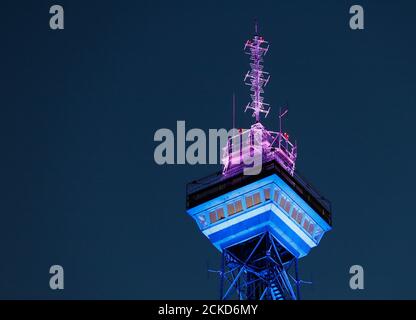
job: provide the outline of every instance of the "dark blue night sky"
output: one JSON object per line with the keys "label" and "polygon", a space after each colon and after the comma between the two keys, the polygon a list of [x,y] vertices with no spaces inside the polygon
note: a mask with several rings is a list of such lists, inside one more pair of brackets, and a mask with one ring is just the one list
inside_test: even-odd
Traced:
{"label": "dark blue night sky", "polygon": [[[298,168],[333,204],[334,228],[300,264],[302,278],[314,283],[303,288],[303,299],[367,299],[416,298],[414,287],[416,210],[413,203],[416,155],[414,148],[414,121],[416,114],[416,3],[412,1],[374,0],[254,1],[27,1],[1,1],[1,73],[0,265],[0,299],[217,299],[219,294],[219,278],[206,270],[219,268],[219,254],[201,233],[185,211],[185,187],[187,182],[219,170],[219,165],[184,165],[158,166],[153,159],[155,131],[160,128],[176,129],[176,120],[185,120],[188,128],[227,128],[231,127],[232,93],[236,93],[237,127],[247,127],[253,119],[242,111],[251,97],[242,80],[250,64],[242,49],[245,41],[252,36],[254,17],[258,18],[261,33],[272,43],[264,65],[273,76],[264,95],[273,108],[264,125],[276,130],[278,107],[288,102],[291,110],[285,126],[299,146]],[[65,9],[65,30],[53,32],[49,27],[49,6],[60,3]],[[352,31],[349,27],[349,7],[354,4],[363,5],[365,12],[365,31]],[[61,264],[65,271],[65,290],[53,292],[49,287],[49,266]],[[352,291],[349,286],[349,267],[355,264],[363,265],[365,272],[365,290]]]}

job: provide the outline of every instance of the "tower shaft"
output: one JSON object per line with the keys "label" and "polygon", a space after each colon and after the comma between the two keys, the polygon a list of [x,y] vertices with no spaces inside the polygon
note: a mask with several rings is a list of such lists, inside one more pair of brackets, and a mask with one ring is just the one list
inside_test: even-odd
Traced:
{"label": "tower shaft", "polygon": [[[221,281],[222,285],[221,296],[222,300],[230,299],[234,298],[242,300],[296,300],[297,298],[292,286],[293,282],[298,283],[298,280],[292,277],[289,272],[295,261],[295,257],[282,247],[269,232],[265,232],[257,236],[240,244],[224,249],[222,253],[223,265],[221,272]],[[291,283],[290,278],[294,280]]]}

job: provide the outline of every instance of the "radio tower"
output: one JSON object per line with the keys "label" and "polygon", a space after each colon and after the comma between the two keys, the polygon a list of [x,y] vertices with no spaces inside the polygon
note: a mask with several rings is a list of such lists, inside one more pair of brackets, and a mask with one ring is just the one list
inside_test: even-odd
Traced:
{"label": "radio tower", "polygon": [[[250,129],[239,129],[237,134],[230,136],[222,157],[223,171],[187,184],[187,212],[196,222],[200,230],[221,253],[222,259],[220,274],[220,299],[263,300],[294,300],[300,298],[300,285],[302,281],[298,279],[298,260],[308,254],[312,248],[318,245],[323,235],[332,228],[331,204],[295,171],[297,148],[289,139],[289,135],[282,131],[281,120],[287,113],[287,109],[279,112],[279,131],[269,131],[260,123],[260,113],[268,115],[270,111],[269,105],[264,103],[262,95],[270,77],[263,69],[263,58],[270,46],[258,33],[256,24],[254,37],[246,42],[244,49],[249,56],[251,69],[244,78],[244,82],[251,87],[251,102],[244,108],[253,110],[254,123]],[[245,166],[244,159],[249,156],[261,156],[261,167],[257,175],[245,175]]]}

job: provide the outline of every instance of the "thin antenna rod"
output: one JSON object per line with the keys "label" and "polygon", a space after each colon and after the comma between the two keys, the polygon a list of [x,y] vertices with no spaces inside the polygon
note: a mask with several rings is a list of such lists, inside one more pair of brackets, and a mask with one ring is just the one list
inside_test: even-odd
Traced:
{"label": "thin antenna rod", "polygon": [[280,148],[282,140],[282,118],[287,114],[288,110],[287,107],[282,113],[282,107],[280,107],[279,110],[279,148]]}
{"label": "thin antenna rod", "polygon": [[279,108],[279,132],[281,135],[282,131],[282,119],[288,112],[287,103],[286,105],[286,111],[285,109],[282,113],[282,107]]}
{"label": "thin antenna rod", "polygon": [[235,94],[233,91],[233,111],[232,115],[233,113],[232,122],[232,129],[235,129]]}

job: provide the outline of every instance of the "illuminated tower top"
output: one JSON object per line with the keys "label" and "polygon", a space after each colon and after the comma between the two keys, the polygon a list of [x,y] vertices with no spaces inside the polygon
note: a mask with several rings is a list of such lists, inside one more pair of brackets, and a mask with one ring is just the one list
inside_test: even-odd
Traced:
{"label": "illuminated tower top", "polygon": [[262,95],[264,92],[264,88],[267,84],[270,78],[270,76],[268,72],[263,71],[263,58],[269,48],[269,43],[258,34],[258,27],[256,22],[255,27],[255,33],[252,39],[247,41],[245,44],[244,49],[250,57],[251,62],[250,64],[251,70],[248,71],[244,79],[245,83],[251,87],[251,102],[246,105],[245,112],[249,109],[253,110],[253,116],[256,120],[256,122],[260,122],[260,113],[264,113],[266,118],[270,110],[269,105],[263,101],[264,99]]}
{"label": "illuminated tower top", "polygon": [[[250,86],[251,96],[251,102],[246,105],[245,112],[249,109],[253,110],[253,116],[256,120],[250,129],[239,129],[239,133],[229,138],[221,159],[223,166],[223,174],[229,176],[242,170],[245,165],[243,159],[245,155],[256,153],[261,153],[263,162],[267,162],[273,159],[277,161],[283,168],[293,176],[294,175],[297,156],[297,148],[296,143],[291,143],[288,132],[282,132],[282,119],[287,113],[288,109],[280,110],[279,115],[279,132],[272,131],[265,128],[260,121],[260,114],[264,113],[266,118],[271,109],[269,104],[265,103],[262,95],[264,92],[264,88],[268,83],[270,79],[269,73],[263,70],[263,58],[269,49],[269,44],[263,37],[258,34],[258,27],[256,22],[255,27],[255,33],[252,39],[246,42],[244,48],[245,52],[250,56],[250,69],[244,77],[244,81],[246,85]],[[250,144],[245,145],[243,141],[250,141]],[[250,140],[247,137],[252,137]]]}
{"label": "illuminated tower top", "polygon": [[[223,171],[194,181],[187,185],[187,212],[196,222],[200,230],[207,238],[222,254],[220,276],[220,296],[222,300],[228,299],[267,300],[300,299],[300,283],[297,265],[298,259],[306,256],[312,248],[318,246],[324,234],[332,228],[331,204],[295,171],[297,152],[296,143],[292,144],[287,133],[282,131],[282,119],[287,113],[287,109],[281,109],[278,116],[279,124],[279,132],[266,129],[260,121],[260,114],[268,115],[270,108],[268,104],[264,103],[262,95],[270,77],[263,69],[263,58],[269,47],[266,41],[258,33],[256,24],[255,36],[245,44],[244,49],[249,56],[251,69],[245,76],[245,83],[251,87],[251,102],[247,105],[246,110],[251,109],[256,120],[248,129],[238,128],[231,131],[222,156]],[[254,174],[245,174],[245,159],[261,156],[260,161],[251,165],[261,169]]]}

